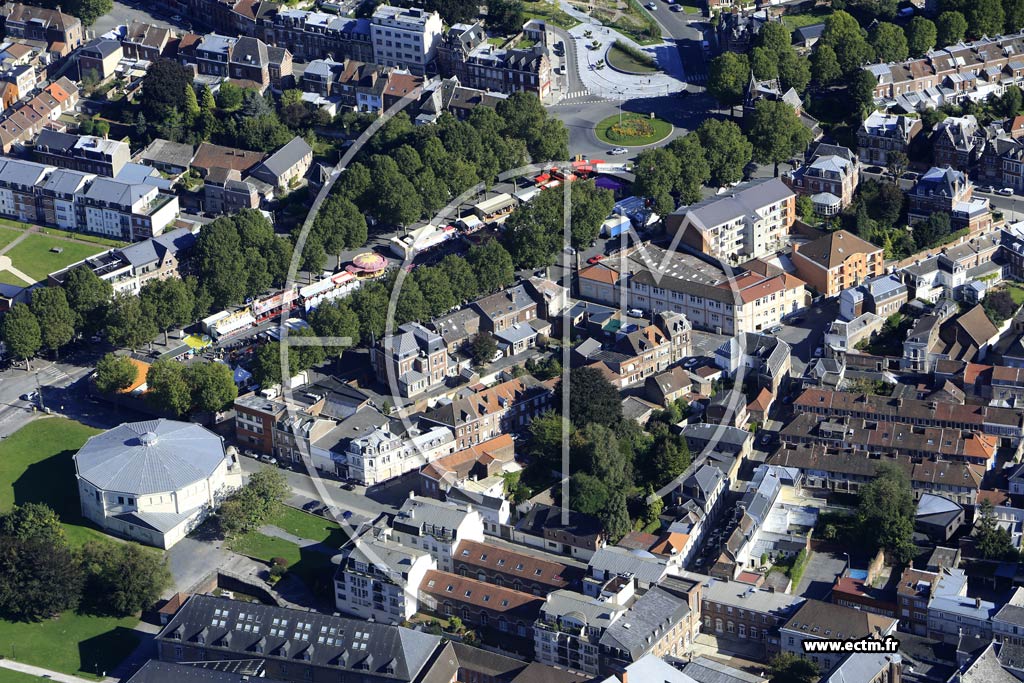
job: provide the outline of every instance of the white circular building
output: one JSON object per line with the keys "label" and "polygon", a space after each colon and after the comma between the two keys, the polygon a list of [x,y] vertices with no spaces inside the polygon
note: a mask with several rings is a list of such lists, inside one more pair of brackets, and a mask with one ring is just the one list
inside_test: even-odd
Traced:
{"label": "white circular building", "polygon": [[162,419],[123,424],[89,439],[74,457],[81,505],[83,515],[110,533],[161,548],[169,548],[202,522],[227,494],[241,484],[241,469],[235,457],[225,452],[222,438],[198,424]]}

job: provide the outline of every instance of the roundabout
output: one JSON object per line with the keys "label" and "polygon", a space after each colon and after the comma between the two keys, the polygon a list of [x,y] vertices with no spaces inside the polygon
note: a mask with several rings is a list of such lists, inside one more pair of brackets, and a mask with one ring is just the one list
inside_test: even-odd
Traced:
{"label": "roundabout", "polygon": [[595,135],[599,141],[616,146],[629,147],[644,146],[659,142],[670,136],[673,131],[673,124],[656,117],[652,118],[648,115],[633,113],[616,113],[600,121],[595,127]]}

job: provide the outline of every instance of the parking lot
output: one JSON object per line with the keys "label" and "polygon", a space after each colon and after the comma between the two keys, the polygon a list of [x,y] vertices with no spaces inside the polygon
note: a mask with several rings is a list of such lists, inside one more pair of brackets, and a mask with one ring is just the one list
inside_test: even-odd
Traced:
{"label": "parking lot", "polygon": [[799,585],[794,593],[809,599],[825,600],[829,594],[836,578],[846,568],[846,558],[841,554],[813,551],[807,563]]}

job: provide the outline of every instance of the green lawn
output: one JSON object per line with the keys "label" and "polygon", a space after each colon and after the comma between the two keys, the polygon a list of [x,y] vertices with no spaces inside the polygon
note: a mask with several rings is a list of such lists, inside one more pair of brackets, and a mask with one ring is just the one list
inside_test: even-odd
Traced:
{"label": "green lawn", "polygon": [[34,283],[27,283],[10,271],[4,270],[0,272],[0,283],[22,287],[28,286]]}
{"label": "green lawn", "polygon": [[824,22],[827,17],[832,14],[833,10],[827,7],[816,8],[816,9],[809,13],[789,14],[784,14],[782,18],[783,24],[792,31],[798,28]]}
{"label": "green lawn", "polygon": [[0,653],[14,660],[69,674],[98,678],[96,672],[110,671],[126,657],[137,646],[138,638],[133,629],[138,623],[138,617],[116,618],[77,615],[69,612],[56,619],[45,620],[37,623],[28,623],[0,621]]}
{"label": "green lawn", "polygon": [[621,71],[634,74],[653,73],[659,71],[656,65],[638,60],[617,45],[613,44],[608,50],[606,54],[606,58],[610,66]]}
{"label": "green lawn", "polygon": [[86,233],[81,233],[51,228],[41,228],[38,232],[48,235],[67,237],[76,240],[101,245],[107,247],[119,247],[127,245],[125,241],[116,240]]}
{"label": "green lawn", "polygon": [[[89,526],[80,516],[72,456],[83,443],[99,431],[65,418],[48,417],[35,420],[0,442],[0,510],[6,510],[16,503],[40,502],[49,505],[61,516],[70,544],[77,546],[91,540],[108,539],[103,533]],[[137,617],[117,618],[80,615],[69,612],[58,618],[35,623],[0,621],[0,655],[35,665],[71,674],[95,676],[95,671],[109,671],[134,649],[138,639],[132,630],[138,622]],[[0,682],[7,680],[3,677],[7,672],[0,671]]]}
{"label": "green lawn", "polygon": [[[652,119],[645,115],[633,113],[623,113],[610,116],[599,122],[595,128],[595,132],[599,140],[612,145],[621,146],[637,146],[651,144],[662,140],[672,133],[673,128],[671,124],[658,118]],[[622,123],[645,121],[651,124],[653,131],[650,135],[625,137],[616,139],[610,136],[610,130],[619,123],[621,118]]]}
{"label": "green lawn", "polygon": [[0,248],[7,246],[9,244],[22,234],[22,232],[16,229],[7,227],[0,227]]}
{"label": "green lawn", "polygon": [[0,683],[38,683],[42,679],[39,677],[5,669],[0,668]]}
{"label": "green lawn", "polygon": [[[104,246],[93,244],[86,244],[64,240],[41,234],[32,234],[9,250],[6,255],[10,257],[14,266],[37,281],[45,279],[49,274],[104,250]],[[64,250],[60,253],[54,253],[49,250],[56,247]]]}
{"label": "green lawn", "polygon": [[570,15],[558,7],[557,3],[546,0],[528,0],[523,3],[524,7],[524,18],[529,19],[541,19],[567,30],[572,28],[581,23]]}
{"label": "green lawn", "polygon": [[98,430],[64,418],[50,417],[35,420],[0,442],[0,510],[8,510],[12,505],[33,502],[46,503],[61,516],[70,544],[77,546],[91,540],[105,539],[106,535],[91,526],[81,517],[72,456],[90,436],[97,434]]}
{"label": "green lawn", "polygon": [[1018,306],[1024,304],[1024,287],[1011,283],[1006,283],[1005,286],[1012,298],[1014,303]]}
{"label": "green lawn", "polygon": [[267,522],[299,537],[326,543],[333,546],[339,547],[347,541],[348,536],[337,523],[332,520],[312,514],[287,506],[282,505],[279,512]]}
{"label": "green lawn", "polygon": [[303,549],[288,541],[268,536],[258,532],[250,532],[230,541],[230,547],[234,552],[267,562],[277,557],[285,559],[288,565],[289,571],[297,576],[312,590],[321,595],[329,595],[333,576],[333,567],[330,556],[317,550]]}
{"label": "green lawn", "polygon": [[31,224],[13,220],[4,218],[0,218],[0,225],[12,228],[19,230],[24,230],[33,226]]}

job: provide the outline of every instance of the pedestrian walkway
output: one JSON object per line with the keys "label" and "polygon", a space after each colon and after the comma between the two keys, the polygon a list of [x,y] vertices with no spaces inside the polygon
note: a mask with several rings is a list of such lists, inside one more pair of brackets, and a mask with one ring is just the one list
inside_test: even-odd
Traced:
{"label": "pedestrian walkway", "polygon": [[[0,668],[1,668],[62,683],[96,683],[96,679],[86,679],[18,662],[8,659],[0,659]],[[118,679],[109,677],[102,680],[102,683],[117,683]]]}

